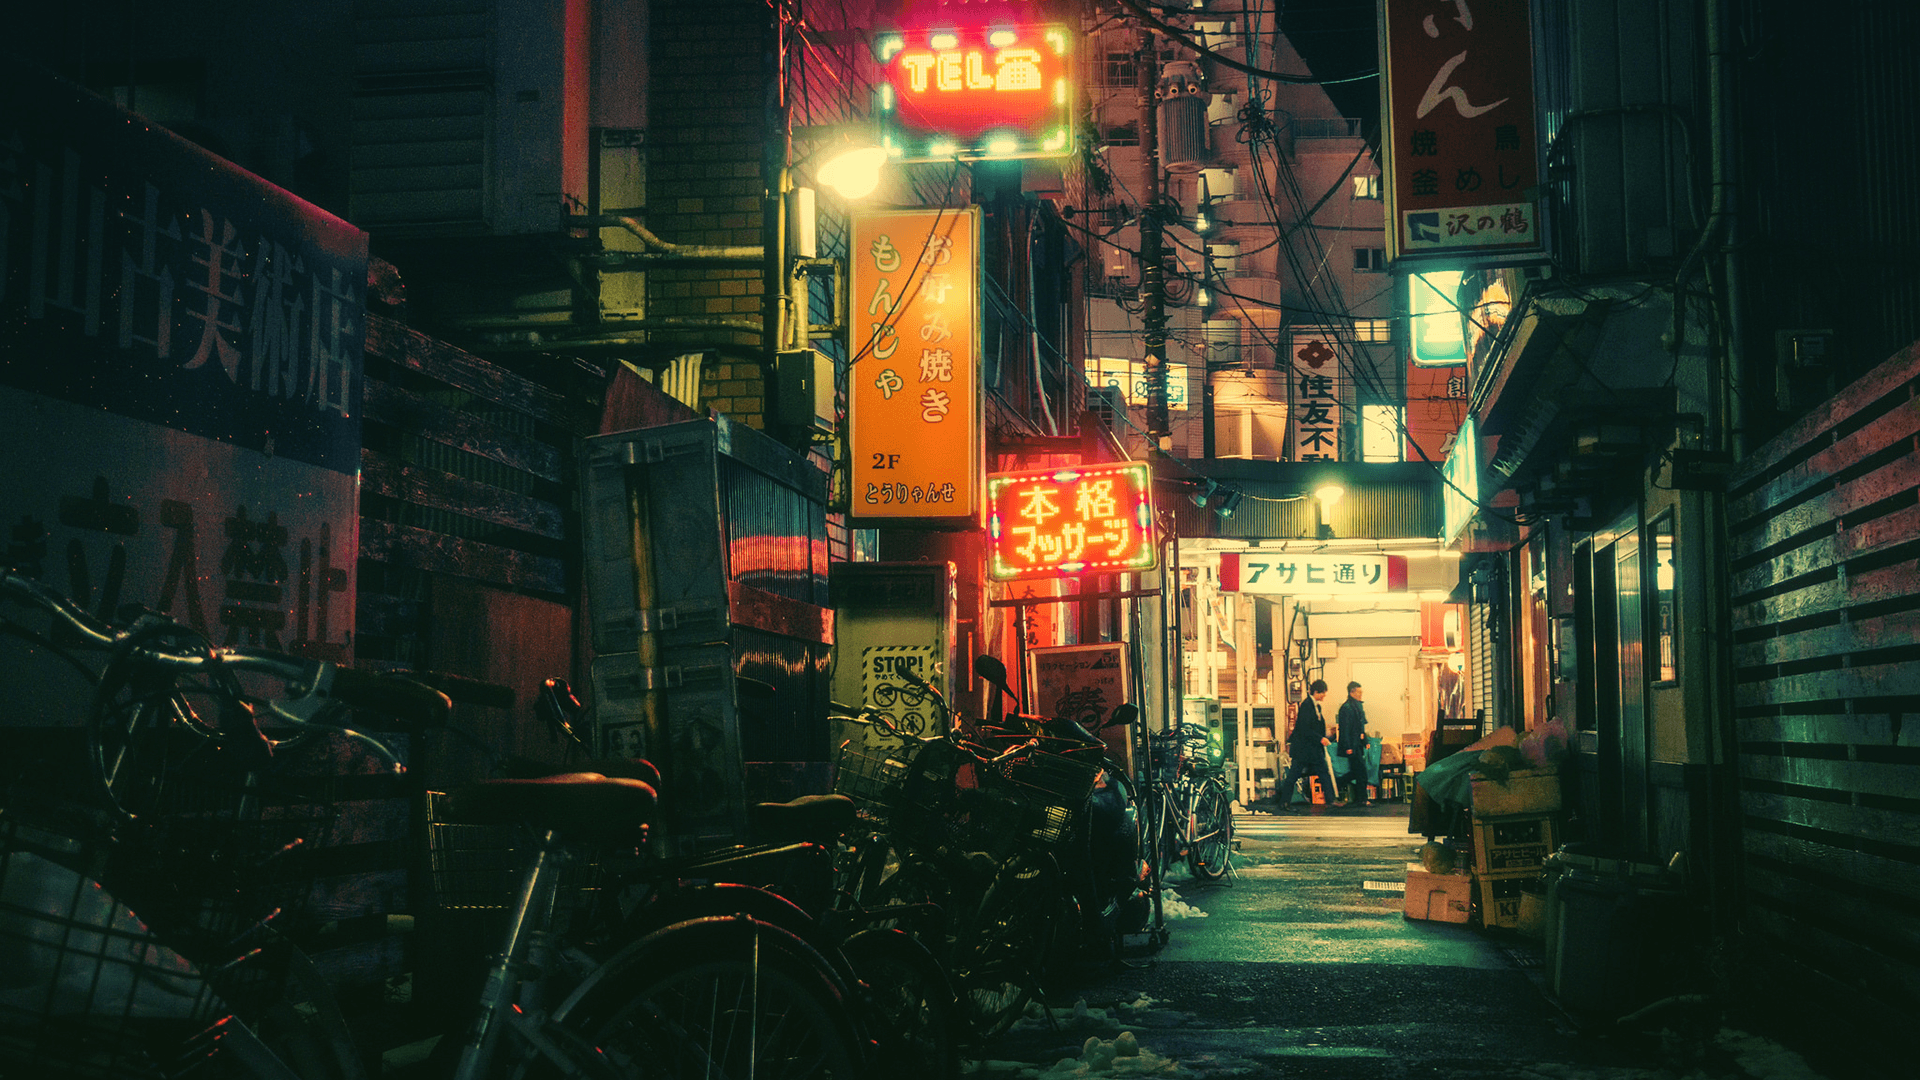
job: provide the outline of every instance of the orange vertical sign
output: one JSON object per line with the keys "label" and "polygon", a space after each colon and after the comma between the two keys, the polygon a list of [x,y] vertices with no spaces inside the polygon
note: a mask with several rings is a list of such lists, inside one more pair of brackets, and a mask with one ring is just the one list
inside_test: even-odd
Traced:
{"label": "orange vertical sign", "polygon": [[984,473],[980,390],[978,208],[871,212],[853,216],[849,299],[852,355],[849,377],[851,516],[876,524],[916,523],[974,527],[979,521]]}

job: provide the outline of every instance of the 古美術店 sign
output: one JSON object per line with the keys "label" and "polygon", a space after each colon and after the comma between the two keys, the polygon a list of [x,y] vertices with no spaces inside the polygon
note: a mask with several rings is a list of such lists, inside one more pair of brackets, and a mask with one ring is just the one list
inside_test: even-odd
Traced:
{"label": "\u53e4\u7f8e\u8853\u5e97 sign", "polygon": [[868,212],[853,216],[850,262],[851,359],[848,377],[851,515],[857,520],[978,527],[984,467],[979,379],[978,208]]}
{"label": "\u53e4\u7f8e\u8853\u5e97 sign", "polygon": [[1219,586],[1224,591],[1284,595],[1353,595],[1407,591],[1408,562],[1404,556],[1324,552],[1307,554],[1252,552],[1225,552],[1220,555]]}

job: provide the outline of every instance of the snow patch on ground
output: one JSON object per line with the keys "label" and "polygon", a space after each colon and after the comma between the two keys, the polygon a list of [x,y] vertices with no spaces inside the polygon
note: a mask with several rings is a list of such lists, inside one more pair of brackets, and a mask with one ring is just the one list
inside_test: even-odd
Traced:
{"label": "snow patch on ground", "polygon": [[1020,1074],[1022,1080],[1074,1080],[1085,1077],[1163,1077],[1192,1075],[1181,1068],[1179,1063],[1140,1046],[1135,1035],[1129,1031],[1123,1031],[1110,1041],[1092,1035],[1086,1040],[1078,1057],[1061,1058],[1051,1066]]}
{"label": "snow patch on ground", "polygon": [[1165,919],[1188,918],[1204,918],[1209,916],[1207,912],[1184,901],[1177,892],[1169,888],[1162,888],[1161,903],[1162,914]]}

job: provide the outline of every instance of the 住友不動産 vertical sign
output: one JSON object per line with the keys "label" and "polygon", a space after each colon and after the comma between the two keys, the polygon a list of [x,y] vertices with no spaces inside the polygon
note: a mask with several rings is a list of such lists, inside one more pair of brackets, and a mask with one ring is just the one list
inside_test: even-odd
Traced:
{"label": "\u4f4f\u53cb\u4e0d\u52d5\u7523 vertical sign", "polygon": [[1145,463],[1131,462],[995,474],[988,479],[988,574],[993,581],[1046,576],[1143,571],[1156,566],[1150,471]]}
{"label": "\u4f4f\u53cb\u4e0d\u52d5\u7523 vertical sign", "polygon": [[1384,91],[1390,256],[1395,259],[1448,259],[1465,254],[1534,252],[1543,249],[1536,189],[1539,183],[1528,0],[1383,1],[1382,32],[1386,55]]}
{"label": "\u4f4f\u53cb\u4e0d\u52d5\u7523 vertical sign", "polygon": [[896,161],[1063,157],[1073,151],[1072,32],[1066,25],[945,25],[889,31],[876,38],[874,48],[885,74],[875,93],[883,144]]}
{"label": "\u4f4f\u53cb\u4e0d\u52d5\u7523 vertical sign", "polygon": [[853,216],[850,279],[851,358],[849,371],[850,513],[858,521],[978,527],[984,467],[979,379],[978,208],[868,212]]}

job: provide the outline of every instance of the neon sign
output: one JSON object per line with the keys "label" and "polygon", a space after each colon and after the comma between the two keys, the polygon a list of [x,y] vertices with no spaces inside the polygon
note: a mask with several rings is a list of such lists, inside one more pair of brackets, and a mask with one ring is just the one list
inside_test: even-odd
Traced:
{"label": "neon sign", "polygon": [[1149,570],[1156,565],[1157,548],[1153,536],[1150,471],[1144,463],[1118,463],[991,475],[988,480],[988,573],[992,580]]}
{"label": "neon sign", "polygon": [[1071,32],[1063,25],[999,25],[967,28],[924,28],[885,33],[874,43],[884,69],[884,81],[876,91],[884,146],[896,161],[918,161],[1066,156],[1072,149]]}

